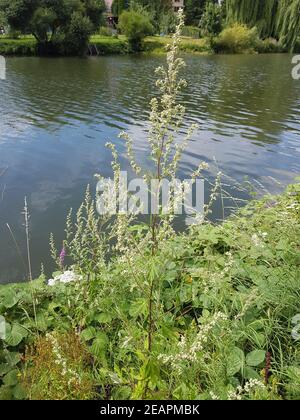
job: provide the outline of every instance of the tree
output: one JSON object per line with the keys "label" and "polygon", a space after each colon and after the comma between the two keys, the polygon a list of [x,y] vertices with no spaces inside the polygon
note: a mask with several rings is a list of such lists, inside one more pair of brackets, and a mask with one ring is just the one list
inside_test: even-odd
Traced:
{"label": "tree", "polygon": [[128,9],[129,5],[129,1],[127,0],[113,0],[112,7],[112,14],[115,16],[120,16],[124,10]]}
{"label": "tree", "polygon": [[221,32],[222,28],[222,10],[219,4],[211,2],[207,2],[204,12],[201,18],[200,23],[199,25],[203,36],[215,36],[219,34]]}
{"label": "tree", "polygon": [[229,23],[236,22],[246,24],[251,27],[257,26],[259,35],[264,38],[270,37],[279,38],[284,47],[293,50],[296,44],[297,39],[300,35],[300,0],[226,0],[226,8],[227,20]]}
{"label": "tree", "polygon": [[3,11],[0,10],[0,28],[6,27],[7,25],[7,20],[5,15]]}
{"label": "tree", "polygon": [[46,53],[81,54],[86,47],[89,37],[99,26],[101,22],[103,13],[106,9],[104,0],[0,0],[0,9],[4,14],[9,24],[13,30],[19,30],[25,33],[32,33],[38,41],[38,48],[41,53]]}
{"label": "tree", "polygon": [[186,25],[189,25],[198,26],[199,22],[201,18],[205,8],[206,0],[186,0],[185,3],[184,14],[185,12],[185,21]]}
{"label": "tree", "polygon": [[145,37],[152,34],[154,29],[147,15],[143,14],[133,11],[124,11],[121,15],[119,21],[119,30],[127,36],[130,46],[133,51],[140,51],[142,46],[142,42]]}
{"label": "tree", "polygon": [[278,14],[277,27],[278,35],[283,46],[293,51],[295,47],[297,42],[297,38],[300,37],[300,0],[292,0],[294,1],[286,0],[281,0],[279,7]]}
{"label": "tree", "polygon": [[[148,14],[148,16],[151,16],[151,23],[155,30],[155,32],[159,32],[161,29],[162,20],[164,20],[164,16],[168,15],[170,20],[170,17],[173,13],[172,0],[131,0],[130,5],[131,9],[135,9],[139,4]],[[165,24],[162,25],[165,26]]]}
{"label": "tree", "polygon": [[261,37],[266,37],[275,36],[278,5],[280,0],[263,0],[265,1],[257,0],[226,0],[227,20],[230,24],[236,22],[248,25],[250,27],[256,26]]}

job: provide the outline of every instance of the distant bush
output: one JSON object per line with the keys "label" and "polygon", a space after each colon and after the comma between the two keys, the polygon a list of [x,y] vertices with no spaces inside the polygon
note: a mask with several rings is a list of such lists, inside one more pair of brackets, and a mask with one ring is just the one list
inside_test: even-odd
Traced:
{"label": "distant bush", "polygon": [[104,38],[97,38],[97,36],[95,36],[91,38],[91,45],[95,47],[96,47],[97,51],[98,51],[99,55],[124,54],[128,53],[128,43],[125,41],[114,37]]}
{"label": "distant bush", "polygon": [[257,47],[257,51],[260,53],[278,53],[285,52],[285,48],[283,47],[279,41],[273,38],[266,38],[268,39],[261,40],[258,42]]}
{"label": "distant bush", "polygon": [[218,38],[215,39],[213,47],[216,52],[243,53],[246,52],[253,52],[257,49],[259,42],[258,32],[256,28],[249,29],[246,25],[236,24],[232,26],[227,28],[222,31]]}
{"label": "distant bush", "polygon": [[11,29],[9,31],[9,36],[11,39],[15,39],[15,40],[20,38],[22,34],[20,33],[22,32],[17,30]]}
{"label": "distant bush", "polygon": [[201,38],[203,39],[193,40],[184,40],[182,41],[180,46],[180,50],[185,52],[200,53],[208,53],[212,52],[210,42],[208,38]]}
{"label": "distant bush", "polygon": [[37,54],[37,45],[36,41],[32,38],[13,39],[7,38],[2,38],[0,41],[0,55],[4,55],[7,56],[11,55],[24,56],[33,56]]}
{"label": "distant bush", "polygon": [[158,27],[159,28],[157,28],[160,34],[168,35],[169,34],[174,32],[176,28],[176,22],[177,22],[175,13],[172,11],[170,11],[170,12],[162,14],[159,20]]}
{"label": "distant bush", "polygon": [[104,26],[99,29],[98,34],[102,36],[113,36],[114,34],[113,30],[110,28],[106,26]]}
{"label": "distant bush", "polygon": [[192,26],[184,26],[183,30],[182,31],[182,35],[187,37],[196,38],[194,39],[200,38],[200,29],[198,27]]}
{"label": "distant bush", "polygon": [[144,38],[149,35],[153,34],[154,30],[152,25],[148,16],[134,11],[124,11],[121,15],[119,21],[119,28],[121,32],[127,36],[128,40],[130,46],[133,51],[140,51],[142,48],[142,43]]}

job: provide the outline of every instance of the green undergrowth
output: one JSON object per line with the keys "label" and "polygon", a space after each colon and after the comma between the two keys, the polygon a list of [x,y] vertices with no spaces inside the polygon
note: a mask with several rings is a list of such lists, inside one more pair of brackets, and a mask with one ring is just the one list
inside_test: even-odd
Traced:
{"label": "green undergrowth", "polygon": [[[295,317],[300,311],[300,184],[289,187],[284,194],[252,202],[233,217],[217,226],[208,223],[191,227],[187,233],[178,235],[160,245],[159,252],[154,256],[146,249],[132,261],[117,257],[106,263],[98,274],[80,271],[83,279],[73,283],[48,286],[43,277],[31,283],[0,286],[0,315],[6,320],[6,338],[0,341],[0,399],[152,399],[300,399],[299,335]],[[149,353],[149,310],[144,282],[156,278],[153,305],[152,347]]]}
{"label": "green undergrowth", "polygon": [[[204,38],[196,39],[187,37],[183,37],[180,46],[180,51],[193,54],[233,53],[265,53],[284,52],[284,49],[274,39],[258,40],[254,40],[246,33],[241,35],[236,31],[231,30],[230,34],[228,30],[215,39]],[[127,39],[123,36],[116,37],[112,36],[95,35],[91,37],[88,50],[92,51],[93,55],[114,55],[127,54],[131,53]],[[33,56],[37,55],[37,43],[33,36],[27,36],[14,39],[2,36],[0,39],[0,55],[11,56],[9,55],[22,56]],[[145,38],[143,46],[143,53],[166,54],[166,45],[170,42],[171,38],[166,36],[152,36]]]}
{"label": "green undergrowth", "polygon": [[11,55],[22,56],[33,56],[37,54],[36,48],[37,50],[36,40],[32,37],[22,37],[17,39],[13,39],[6,37],[0,37],[0,55],[4,55],[7,56]]}

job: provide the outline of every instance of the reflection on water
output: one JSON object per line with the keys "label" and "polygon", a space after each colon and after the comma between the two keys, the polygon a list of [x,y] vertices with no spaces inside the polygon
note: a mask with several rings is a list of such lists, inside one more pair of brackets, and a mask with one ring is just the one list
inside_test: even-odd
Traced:
{"label": "reflection on water", "polygon": [[[145,121],[149,111],[148,102],[154,94],[154,69],[164,61],[163,57],[106,57],[85,59],[8,58],[7,63],[7,80],[0,83],[0,282],[19,280],[24,277],[24,268],[5,223],[10,225],[23,252],[24,249],[24,232],[22,216],[23,199],[27,196],[31,211],[31,237],[34,268],[37,274],[42,260],[48,268],[48,239],[50,230],[62,239],[65,218],[69,208],[79,206],[87,183],[94,184],[93,175],[97,172],[110,176],[110,153],[103,147],[107,140],[116,142],[121,153],[125,147],[116,136],[121,129],[129,130],[137,139],[136,153],[145,166],[149,166]],[[216,171],[214,158],[222,171],[234,180],[242,181],[246,174],[253,183],[260,182],[273,192],[279,191],[300,172],[300,119],[300,82],[291,78],[291,55],[263,55],[259,56],[235,56],[187,57],[186,77],[190,85],[180,98],[187,108],[187,122],[198,122],[199,128],[186,152],[181,167],[181,175],[188,175],[201,158],[213,164],[207,176],[211,179]]]}

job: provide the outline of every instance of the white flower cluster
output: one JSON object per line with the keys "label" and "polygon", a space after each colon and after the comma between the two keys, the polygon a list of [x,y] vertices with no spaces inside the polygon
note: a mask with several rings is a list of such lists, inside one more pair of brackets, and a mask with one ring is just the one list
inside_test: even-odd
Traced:
{"label": "white flower cluster", "polygon": [[265,385],[259,380],[255,379],[251,379],[243,386],[245,387],[240,386],[239,385],[235,391],[230,391],[228,394],[228,400],[242,400],[242,396],[245,394],[249,394],[252,390],[256,388],[265,389]]}
{"label": "white flower cluster", "polygon": [[65,272],[61,274],[56,276],[52,279],[50,279],[48,280],[48,284],[49,286],[53,286],[57,284],[58,283],[69,283],[82,280],[83,278],[83,276],[81,276],[72,271],[65,271]]}
{"label": "white flower cluster", "polygon": [[158,358],[165,364],[170,364],[172,368],[176,370],[180,373],[183,372],[179,362],[185,361],[193,363],[197,362],[197,357],[198,353],[204,350],[204,347],[208,340],[210,331],[218,324],[218,322],[227,320],[227,316],[221,312],[217,312],[213,317],[210,322],[203,326],[202,326],[195,339],[191,345],[188,344],[185,336],[182,336],[178,344],[179,353],[172,355],[159,355]]}
{"label": "white flower cluster", "polygon": [[220,399],[214,392],[210,391],[210,393],[209,393],[212,400],[220,400]]}
{"label": "white flower cluster", "polygon": [[55,363],[61,367],[62,369],[62,375],[64,376],[68,375],[69,376],[68,385],[70,386],[72,382],[75,382],[80,383],[81,379],[77,372],[69,368],[68,368],[66,359],[62,356],[61,351],[61,349],[56,338],[51,334],[47,334],[46,337],[47,341],[51,343],[54,356],[55,356]]}
{"label": "white flower cluster", "polygon": [[265,244],[264,243],[265,238],[266,240],[267,234],[266,232],[260,232],[259,230],[258,234],[253,234],[251,239],[252,239],[253,244],[257,247],[264,248]]}

